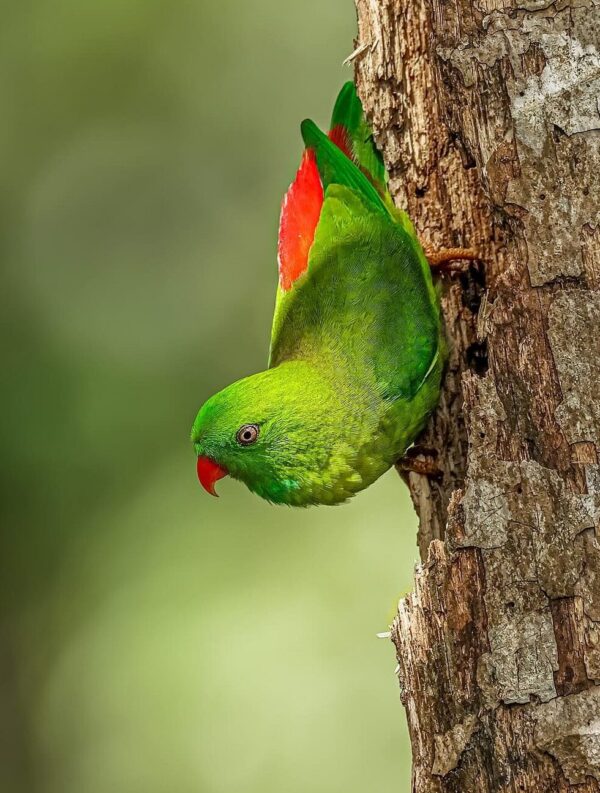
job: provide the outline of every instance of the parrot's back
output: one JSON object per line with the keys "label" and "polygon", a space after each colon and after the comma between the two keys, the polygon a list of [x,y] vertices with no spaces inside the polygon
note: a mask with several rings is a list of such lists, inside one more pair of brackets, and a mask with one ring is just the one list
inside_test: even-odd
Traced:
{"label": "parrot's back", "polygon": [[[388,406],[396,405],[403,416],[413,401],[430,403],[437,400],[444,350],[439,301],[424,254],[408,216],[394,206],[387,189],[385,169],[374,144],[352,82],[343,87],[334,110],[330,134],[326,136],[309,120],[301,125],[307,150],[297,180],[291,187],[282,211],[283,241],[280,236],[280,283],[271,350],[271,367],[285,360],[310,358],[351,370],[354,377]],[[297,261],[298,251],[285,238],[286,224],[300,202],[305,201],[312,184],[314,203],[322,202],[304,266]],[[285,277],[288,268],[299,274],[290,282]],[[429,398],[419,392],[429,387],[435,393]],[[298,196],[298,178],[305,193]],[[306,179],[311,172],[319,179]],[[304,235],[310,236],[311,229],[304,229]]]}

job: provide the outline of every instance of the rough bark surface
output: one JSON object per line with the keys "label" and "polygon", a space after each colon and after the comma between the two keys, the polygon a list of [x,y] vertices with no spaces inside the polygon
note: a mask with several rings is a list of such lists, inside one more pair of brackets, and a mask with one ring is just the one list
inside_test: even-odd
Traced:
{"label": "rough bark surface", "polygon": [[437,455],[439,477],[410,474],[409,484],[420,519],[419,543],[422,557],[413,593],[401,601],[391,634],[397,649],[402,700],[407,712],[413,751],[414,793],[600,792],[600,469],[598,462],[600,434],[600,6],[596,0],[357,0],[359,30],[354,57],[359,91],[389,169],[393,196],[410,214],[423,240],[435,247],[478,247],[486,264],[446,283],[443,304],[452,353],[442,403],[419,444]]}

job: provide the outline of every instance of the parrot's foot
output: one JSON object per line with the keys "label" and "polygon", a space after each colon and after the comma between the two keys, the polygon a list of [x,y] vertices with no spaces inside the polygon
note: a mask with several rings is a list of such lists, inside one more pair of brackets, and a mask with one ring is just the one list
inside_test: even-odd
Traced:
{"label": "parrot's foot", "polygon": [[451,272],[464,270],[468,261],[481,260],[480,254],[474,248],[453,248],[443,249],[435,251],[428,246],[424,246],[424,251],[429,264],[432,270]]}
{"label": "parrot's foot", "polygon": [[437,451],[417,446],[412,446],[396,464],[396,466],[401,473],[409,473],[411,472],[438,479],[442,477],[443,473],[437,462]]}

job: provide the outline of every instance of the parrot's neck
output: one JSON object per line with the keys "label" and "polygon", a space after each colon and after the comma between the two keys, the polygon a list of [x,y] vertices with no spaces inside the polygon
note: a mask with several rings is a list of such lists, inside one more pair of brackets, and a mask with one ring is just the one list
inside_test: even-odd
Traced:
{"label": "parrot's neck", "polygon": [[379,477],[393,462],[393,441],[386,431],[387,407],[370,384],[359,380],[357,375],[338,361],[334,368],[321,358],[314,361],[289,361],[268,372],[270,376],[284,383],[288,401],[285,411],[292,414],[287,440],[274,453],[274,473],[247,482],[250,489],[272,502],[292,505],[337,504],[346,500]]}

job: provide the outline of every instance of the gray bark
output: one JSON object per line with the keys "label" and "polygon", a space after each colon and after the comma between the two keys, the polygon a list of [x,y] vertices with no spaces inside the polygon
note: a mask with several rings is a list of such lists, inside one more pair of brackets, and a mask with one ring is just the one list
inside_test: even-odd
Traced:
{"label": "gray bark", "polygon": [[452,351],[441,404],[419,444],[437,457],[438,475],[409,474],[408,481],[420,519],[419,543],[423,564],[417,569],[414,592],[402,600],[392,630],[413,750],[414,793],[600,792],[600,467],[597,462],[600,438],[600,4],[595,0],[357,0],[359,30],[354,58],[359,91],[389,169],[394,199],[408,210],[423,241],[434,247],[477,247],[485,264],[445,283],[443,306]]}

